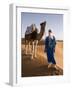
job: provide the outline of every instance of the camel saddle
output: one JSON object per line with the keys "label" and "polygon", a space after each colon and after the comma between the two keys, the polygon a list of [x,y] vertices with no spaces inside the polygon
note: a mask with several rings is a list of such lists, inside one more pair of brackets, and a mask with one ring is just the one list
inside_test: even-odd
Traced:
{"label": "camel saddle", "polygon": [[35,23],[34,25],[33,23],[32,25],[27,27],[25,34],[27,35],[30,34],[35,31],[36,27]]}

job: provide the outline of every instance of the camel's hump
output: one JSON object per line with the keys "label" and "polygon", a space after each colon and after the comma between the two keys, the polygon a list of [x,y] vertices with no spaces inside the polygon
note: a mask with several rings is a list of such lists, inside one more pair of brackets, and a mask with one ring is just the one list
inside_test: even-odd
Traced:
{"label": "camel's hump", "polygon": [[25,34],[29,34],[32,33],[32,29],[35,29],[36,27],[36,25],[35,24],[31,24],[31,26],[27,26],[27,28]]}

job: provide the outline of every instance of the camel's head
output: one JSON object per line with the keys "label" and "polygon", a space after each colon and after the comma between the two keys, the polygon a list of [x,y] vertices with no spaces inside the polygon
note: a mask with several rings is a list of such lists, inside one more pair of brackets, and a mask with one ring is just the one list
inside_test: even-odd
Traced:
{"label": "camel's head", "polygon": [[45,26],[46,25],[46,21],[43,22],[39,24],[42,26]]}

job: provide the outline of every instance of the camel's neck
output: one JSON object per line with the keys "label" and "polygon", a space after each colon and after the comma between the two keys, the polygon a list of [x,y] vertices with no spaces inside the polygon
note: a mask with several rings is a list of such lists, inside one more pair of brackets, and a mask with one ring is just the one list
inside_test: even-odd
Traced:
{"label": "camel's neck", "polygon": [[39,41],[40,39],[41,41],[41,39],[44,34],[45,28],[46,27],[41,25],[40,32],[37,37]]}

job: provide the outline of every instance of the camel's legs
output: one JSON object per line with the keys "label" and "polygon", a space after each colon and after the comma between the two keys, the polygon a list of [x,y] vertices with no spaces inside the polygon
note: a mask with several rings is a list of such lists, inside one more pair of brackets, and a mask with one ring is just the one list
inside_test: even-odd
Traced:
{"label": "camel's legs", "polygon": [[31,46],[29,41],[28,48],[30,54],[31,52]]}
{"label": "camel's legs", "polygon": [[37,48],[38,40],[36,40],[36,43],[34,49],[34,55],[36,58]]}
{"label": "camel's legs", "polygon": [[28,50],[27,50],[29,54],[29,42],[28,43],[28,49],[27,47]]}
{"label": "camel's legs", "polygon": [[30,48],[30,52],[32,55],[32,40],[31,43]]}
{"label": "camel's legs", "polygon": [[32,42],[32,58],[33,60],[34,52],[34,42]]}
{"label": "camel's legs", "polygon": [[25,45],[26,51],[26,55],[27,53],[27,47],[28,49],[27,40],[26,41],[26,47]]}
{"label": "camel's legs", "polygon": [[26,49],[26,39],[25,42],[24,49]]}

